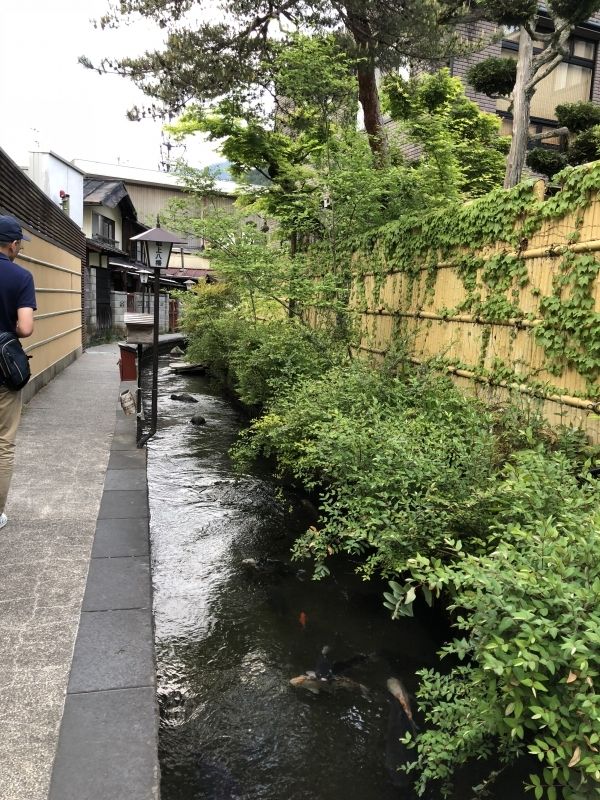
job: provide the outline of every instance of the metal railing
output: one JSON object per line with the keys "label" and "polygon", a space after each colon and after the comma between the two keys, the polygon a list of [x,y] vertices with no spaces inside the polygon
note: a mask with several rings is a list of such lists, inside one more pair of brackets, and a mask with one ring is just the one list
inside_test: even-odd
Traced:
{"label": "metal railing", "polygon": [[111,247],[119,249],[119,245],[120,245],[119,241],[102,235],[103,234],[95,233],[92,235],[92,239],[99,242],[107,245]]}

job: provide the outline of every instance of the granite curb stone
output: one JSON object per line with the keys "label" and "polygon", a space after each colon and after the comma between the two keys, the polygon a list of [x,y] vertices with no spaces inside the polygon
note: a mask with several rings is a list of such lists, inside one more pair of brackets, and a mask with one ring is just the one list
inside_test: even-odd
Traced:
{"label": "granite curb stone", "polygon": [[81,800],[92,797],[96,800],[159,800],[159,779],[158,764],[154,754],[156,747],[154,730],[156,723],[153,707],[156,692],[153,687],[67,695],[59,745],[48,800]]}
{"label": "granite curb stone", "polygon": [[151,585],[149,557],[146,555],[142,556],[92,558],[90,565],[82,611],[102,611],[137,608],[146,609],[151,607]]}
{"label": "granite curb stone", "polygon": [[145,609],[130,609],[82,614],[68,688],[68,694],[139,687],[152,687],[154,683],[154,666],[151,622]]}
{"label": "granite curb stone", "polygon": [[102,519],[97,522],[92,553],[92,558],[99,558],[146,555],[149,553],[148,526],[146,519],[126,518],[128,519]]}

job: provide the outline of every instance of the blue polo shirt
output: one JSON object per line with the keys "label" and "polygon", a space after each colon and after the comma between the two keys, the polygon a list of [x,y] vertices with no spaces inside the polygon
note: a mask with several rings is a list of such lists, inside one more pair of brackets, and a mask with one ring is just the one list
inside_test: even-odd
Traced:
{"label": "blue polo shirt", "polygon": [[16,333],[17,313],[19,308],[28,308],[37,309],[33,279],[29,271],[11,261],[4,253],[0,253],[0,331]]}

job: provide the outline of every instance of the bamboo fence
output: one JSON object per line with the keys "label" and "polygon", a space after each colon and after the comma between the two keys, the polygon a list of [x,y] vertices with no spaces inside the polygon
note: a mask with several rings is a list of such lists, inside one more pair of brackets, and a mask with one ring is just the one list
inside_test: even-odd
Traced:
{"label": "bamboo fence", "polygon": [[[491,403],[520,402],[536,408],[551,424],[583,427],[592,441],[600,442],[600,404],[598,400],[598,385],[592,386],[574,369],[564,369],[559,375],[549,372],[547,354],[534,337],[534,329],[540,322],[540,298],[551,295],[562,255],[566,252],[597,254],[600,250],[600,197],[592,195],[588,205],[561,218],[545,222],[518,255],[525,261],[528,277],[527,286],[511,286],[506,293],[527,317],[488,322],[468,313],[449,313],[449,309],[460,307],[466,297],[466,290],[451,257],[437,265],[433,284],[425,264],[415,279],[392,269],[384,275],[366,274],[354,277],[349,310],[358,317],[359,337],[358,352],[376,362],[384,357],[393,342],[402,336],[416,364],[438,358],[458,385]],[[486,259],[506,248],[498,246],[470,252],[466,246],[456,250],[456,257],[465,252]],[[489,378],[498,362],[504,364],[512,374],[507,380]],[[600,313],[600,280],[596,278],[593,293],[596,313]],[[577,229],[580,239],[573,245],[571,233]],[[485,291],[478,272],[477,281]]]}

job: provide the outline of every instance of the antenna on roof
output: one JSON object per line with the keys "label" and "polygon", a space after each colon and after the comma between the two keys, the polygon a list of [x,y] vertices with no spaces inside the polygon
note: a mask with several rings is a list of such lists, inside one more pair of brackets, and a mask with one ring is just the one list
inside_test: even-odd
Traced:
{"label": "antenna on roof", "polygon": [[[159,162],[159,171],[169,173],[172,169],[174,163],[177,159],[172,154],[173,150],[180,150],[179,157],[185,153],[186,147],[184,143],[175,143],[167,133],[163,130],[161,134],[160,154],[161,158]],[[170,124],[173,119],[173,115],[170,110],[167,116]]]}

